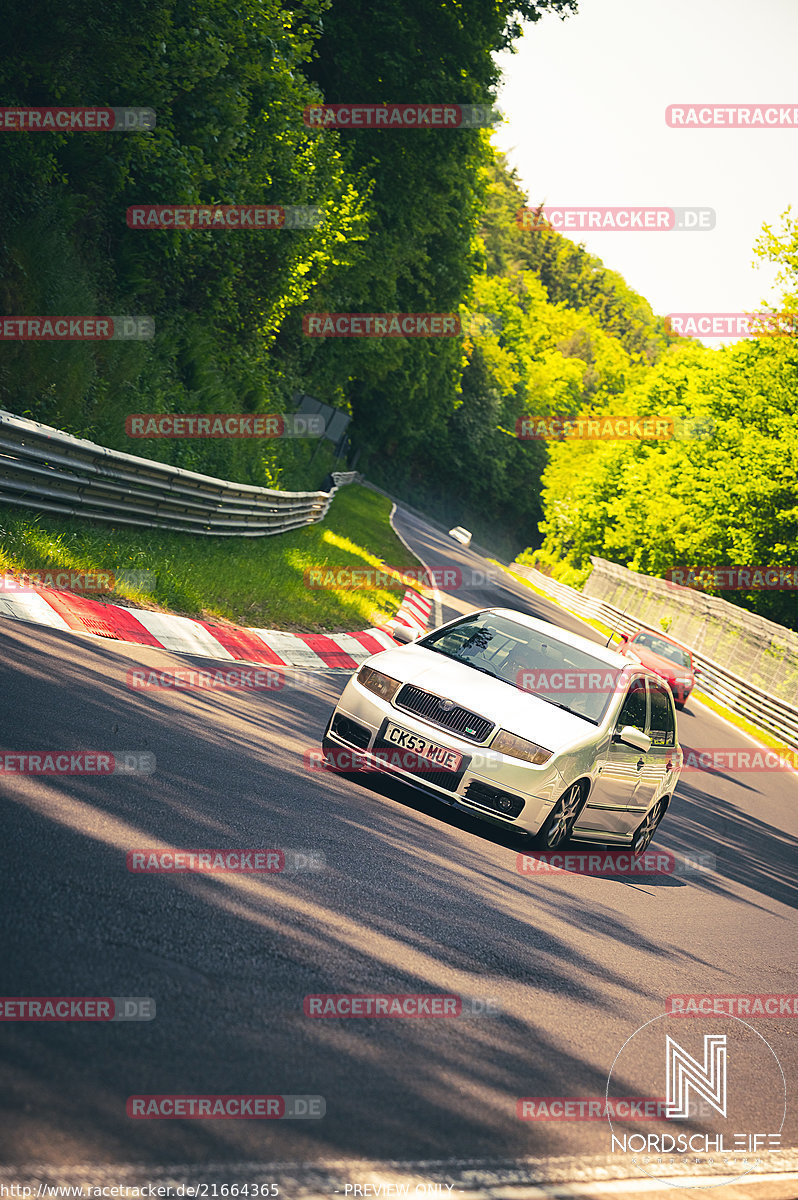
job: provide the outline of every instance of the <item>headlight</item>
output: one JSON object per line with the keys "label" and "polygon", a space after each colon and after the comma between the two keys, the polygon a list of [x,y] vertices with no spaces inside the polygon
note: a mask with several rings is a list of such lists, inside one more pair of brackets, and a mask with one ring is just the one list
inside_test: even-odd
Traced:
{"label": "headlight", "polygon": [[367,666],[362,666],[359,671],[356,678],[363,687],[387,701],[391,701],[402,685],[400,681],[395,680]]}
{"label": "headlight", "polygon": [[502,729],[497,734],[490,746],[490,750],[529,762],[535,765],[544,765],[552,756],[553,752],[546,749],[534,743]]}

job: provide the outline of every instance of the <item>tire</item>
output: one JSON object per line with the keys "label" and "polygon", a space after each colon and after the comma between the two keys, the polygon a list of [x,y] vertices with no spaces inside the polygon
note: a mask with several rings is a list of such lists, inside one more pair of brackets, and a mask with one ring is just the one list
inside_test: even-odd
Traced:
{"label": "tire", "polygon": [[586,801],[583,786],[579,783],[575,783],[568,788],[558,800],[540,830],[531,839],[533,845],[536,849],[553,850],[567,842]]}
{"label": "tire", "polygon": [[638,855],[643,853],[647,850],[666,811],[668,802],[666,798],[661,798],[644,818],[633,835],[630,845],[633,854]]}

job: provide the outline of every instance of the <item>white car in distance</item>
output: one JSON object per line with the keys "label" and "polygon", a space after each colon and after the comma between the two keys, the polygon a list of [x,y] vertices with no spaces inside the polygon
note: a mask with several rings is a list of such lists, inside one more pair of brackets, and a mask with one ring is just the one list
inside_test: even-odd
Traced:
{"label": "white car in distance", "polygon": [[449,531],[449,536],[466,547],[470,546],[472,535],[470,531],[463,527],[458,526]]}
{"label": "white car in distance", "polygon": [[497,607],[460,617],[417,640],[409,629],[397,629],[394,637],[408,643],[370,657],[349,680],[330,718],[321,743],[329,766],[340,771],[387,771],[460,810],[526,834],[537,847],[552,850],[573,839],[625,846],[638,855],[648,847],[673,797],[683,760],[677,737],[675,709],[669,689],[655,673],[605,647],[520,612]]}

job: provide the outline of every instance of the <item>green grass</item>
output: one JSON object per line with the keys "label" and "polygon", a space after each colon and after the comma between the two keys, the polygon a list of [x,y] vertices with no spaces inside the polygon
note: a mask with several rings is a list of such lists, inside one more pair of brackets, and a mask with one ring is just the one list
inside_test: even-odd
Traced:
{"label": "green grass", "polygon": [[215,620],[227,620],[244,625],[309,632],[355,630],[383,622],[395,613],[406,586],[352,589],[311,588],[306,585],[305,572],[317,567],[418,567],[418,562],[394,534],[389,522],[391,501],[354,483],[339,490],[324,521],[290,533],[262,538],[225,538],[200,536],[153,529],[119,528],[86,520],[32,512],[11,506],[0,506],[0,571],[17,573],[53,569],[102,572],[150,571],[155,578],[140,590],[118,581],[114,591],[95,598]]}

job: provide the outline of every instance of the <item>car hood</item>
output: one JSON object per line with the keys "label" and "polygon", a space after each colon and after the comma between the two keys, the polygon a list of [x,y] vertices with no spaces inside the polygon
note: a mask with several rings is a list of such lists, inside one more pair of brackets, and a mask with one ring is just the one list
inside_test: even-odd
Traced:
{"label": "car hood", "polygon": [[421,646],[411,644],[404,647],[385,651],[368,660],[368,665],[404,683],[408,682],[436,695],[453,700],[464,707],[495,722],[497,726],[537,743],[555,753],[596,736],[599,727],[583,718],[566,712],[529,692],[525,692]]}
{"label": "car hood", "polygon": [[682,677],[693,675],[690,667],[677,664],[670,660],[658,654],[633,642],[628,645],[631,652],[639,658],[642,665],[662,676],[677,676]]}

